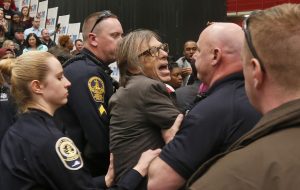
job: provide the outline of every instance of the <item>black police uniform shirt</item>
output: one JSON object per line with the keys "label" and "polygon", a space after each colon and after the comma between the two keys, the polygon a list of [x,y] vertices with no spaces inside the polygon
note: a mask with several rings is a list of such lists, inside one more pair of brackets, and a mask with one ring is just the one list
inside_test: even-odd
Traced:
{"label": "black police uniform shirt", "polygon": [[16,114],[16,108],[14,104],[12,103],[9,91],[10,91],[9,87],[5,85],[1,86],[0,87],[0,148],[1,146],[1,142],[4,135],[8,128],[14,123]]}
{"label": "black police uniform shirt", "polygon": [[179,174],[184,178],[187,179],[191,176],[200,165],[215,155],[224,151],[241,136],[253,128],[261,116],[250,104],[245,92],[244,83],[244,78],[242,73],[235,73],[217,82],[211,87],[207,93],[207,97],[198,102],[192,110],[190,110],[183,121],[181,129],[176,135],[174,139],[164,147],[159,157],[163,160]]}
{"label": "black police uniform shirt", "polygon": [[103,175],[106,173],[109,163],[109,115],[107,111],[108,102],[113,93],[113,86],[112,79],[109,74],[110,70],[109,67],[100,62],[91,52],[84,48],[78,55],[64,64],[64,74],[72,84],[69,89],[68,104],[59,109],[56,115],[60,119],[61,119],[69,137],[74,141],[76,145],[82,153],[87,166],[90,170],[93,176]]}
{"label": "black police uniform shirt", "polygon": [[[87,169],[83,167],[84,163],[78,150],[72,141],[61,132],[57,127],[52,116],[45,112],[34,109],[29,109],[31,110],[21,115],[16,123],[9,129],[4,137],[1,149],[0,166],[1,180],[0,189],[7,190],[51,189],[55,190],[94,189],[104,189],[104,181],[95,183],[92,178]],[[110,189],[122,189],[134,190],[142,179],[141,175],[133,169],[122,180],[122,181]]]}

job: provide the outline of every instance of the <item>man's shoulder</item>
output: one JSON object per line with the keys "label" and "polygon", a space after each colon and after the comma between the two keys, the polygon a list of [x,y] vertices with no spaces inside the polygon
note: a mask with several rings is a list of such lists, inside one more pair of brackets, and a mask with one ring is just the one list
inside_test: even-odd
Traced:
{"label": "man's shoulder", "polygon": [[185,62],[185,57],[183,56],[179,58],[176,60],[176,63],[181,64],[183,64],[184,60]]}
{"label": "man's shoulder", "polygon": [[88,61],[86,56],[83,54],[77,54],[77,55],[73,57],[66,61],[63,65],[64,70],[72,68],[77,67],[83,66],[83,63],[81,62],[85,62]]}

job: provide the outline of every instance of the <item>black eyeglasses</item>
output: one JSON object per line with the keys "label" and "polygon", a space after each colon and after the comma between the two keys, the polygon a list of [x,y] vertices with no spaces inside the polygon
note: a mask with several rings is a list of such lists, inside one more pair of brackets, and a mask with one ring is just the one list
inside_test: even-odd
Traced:
{"label": "black eyeglasses", "polygon": [[92,33],[97,24],[101,22],[103,19],[108,18],[113,16],[114,15],[110,12],[112,11],[106,10],[102,11],[102,12],[98,17],[96,21],[91,30],[91,34]]}
{"label": "black eyeglasses", "polygon": [[161,46],[155,47],[156,46],[151,47],[147,50],[138,55],[138,57],[144,56],[145,55],[149,55],[154,57],[158,57],[159,55],[159,51],[162,50],[166,52],[167,53],[169,53],[169,48],[167,43],[164,43],[160,45]]}
{"label": "black eyeglasses", "polygon": [[252,15],[257,13],[258,12],[254,13],[253,13],[246,18],[245,19],[243,22],[243,30],[245,34],[246,41],[247,43],[251,53],[252,53],[253,57],[257,59],[258,60],[262,70],[264,72],[266,71],[264,65],[262,61],[258,55],[253,45],[251,35],[249,29],[249,20],[251,16]]}

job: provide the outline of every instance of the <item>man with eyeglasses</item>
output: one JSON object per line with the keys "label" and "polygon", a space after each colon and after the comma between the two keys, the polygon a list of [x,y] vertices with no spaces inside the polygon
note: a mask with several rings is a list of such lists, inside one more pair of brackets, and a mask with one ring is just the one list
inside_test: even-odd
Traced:
{"label": "man with eyeglasses", "polygon": [[117,16],[109,11],[103,11],[90,14],[85,20],[82,29],[83,35],[84,47],[81,52],[64,64],[64,73],[73,85],[69,89],[69,93],[68,104],[58,111],[57,117],[61,120],[66,131],[69,136],[75,143],[81,152],[86,165],[94,176],[102,175],[106,173],[109,163],[109,121],[110,117],[107,108],[109,100],[117,86],[114,86],[113,80],[110,76],[111,71],[107,65],[115,61],[115,55],[118,41],[122,38],[123,30]]}
{"label": "man with eyeglasses", "polygon": [[[117,60],[120,71],[120,87],[116,93],[111,97],[109,104],[109,108],[111,116],[110,125],[110,149],[114,156],[114,163],[116,178],[117,182],[134,166],[142,152],[149,149],[161,148],[172,139],[178,130],[178,127],[173,128],[171,127],[180,112],[173,103],[167,89],[165,83],[171,79],[168,67],[168,55],[169,49],[167,43],[161,43],[159,36],[152,31],[139,29],[129,33],[120,41],[117,53]],[[143,180],[138,189],[147,189],[147,179]]]}
{"label": "man with eyeglasses", "polygon": [[203,30],[197,43],[197,50],[194,56],[197,72],[197,76],[208,88],[205,98],[196,104],[188,113],[183,120],[181,128],[172,141],[163,147],[161,155],[150,164],[149,173],[148,190],[159,189],[166,190],[173,189],[179,189],[185,182],[196,170],[201,165],[216,154],[223,152],[240,137],[251,129],[256,123],[260,117],[250,104],[246,95],[244,85],[244,80],[240,55],[242,47],[243,37],[243,31],[238,25],[231,23],[214,23]]}
{"label": "man with eyeglasses", "polygon": [[273,189],[280,190],[298,190],[300,186],[300,164],[299,166],[300,154],[299,148],[300,140],[300,76],[299,78],[300,68],[298,62],[300,59],[300,37],[299,33],[300,29],[300,4],[283,4],[250,15],[244,22],[243,28],[245,33],[244,47],[242,52],[243,68],[245,79],[246,91],[252,105],[264,115],[254,128],[242,137],[236,142],[224,153],[219,155],[212,159],[200,168],[188,182],[189,189],[196,190],[204,189],[209,190],[221,189],[242,190],[254,189],[259,190]]}

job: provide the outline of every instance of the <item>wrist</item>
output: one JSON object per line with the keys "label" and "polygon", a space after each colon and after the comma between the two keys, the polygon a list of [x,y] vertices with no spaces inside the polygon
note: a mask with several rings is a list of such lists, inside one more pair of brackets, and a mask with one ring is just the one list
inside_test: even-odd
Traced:
{"label": "wrist", "polygon": [[140,173],[141,176],[145,177],[147,175],[148,169],[149,168],[142,167],[138,165],[136,165],[133,169]]}

